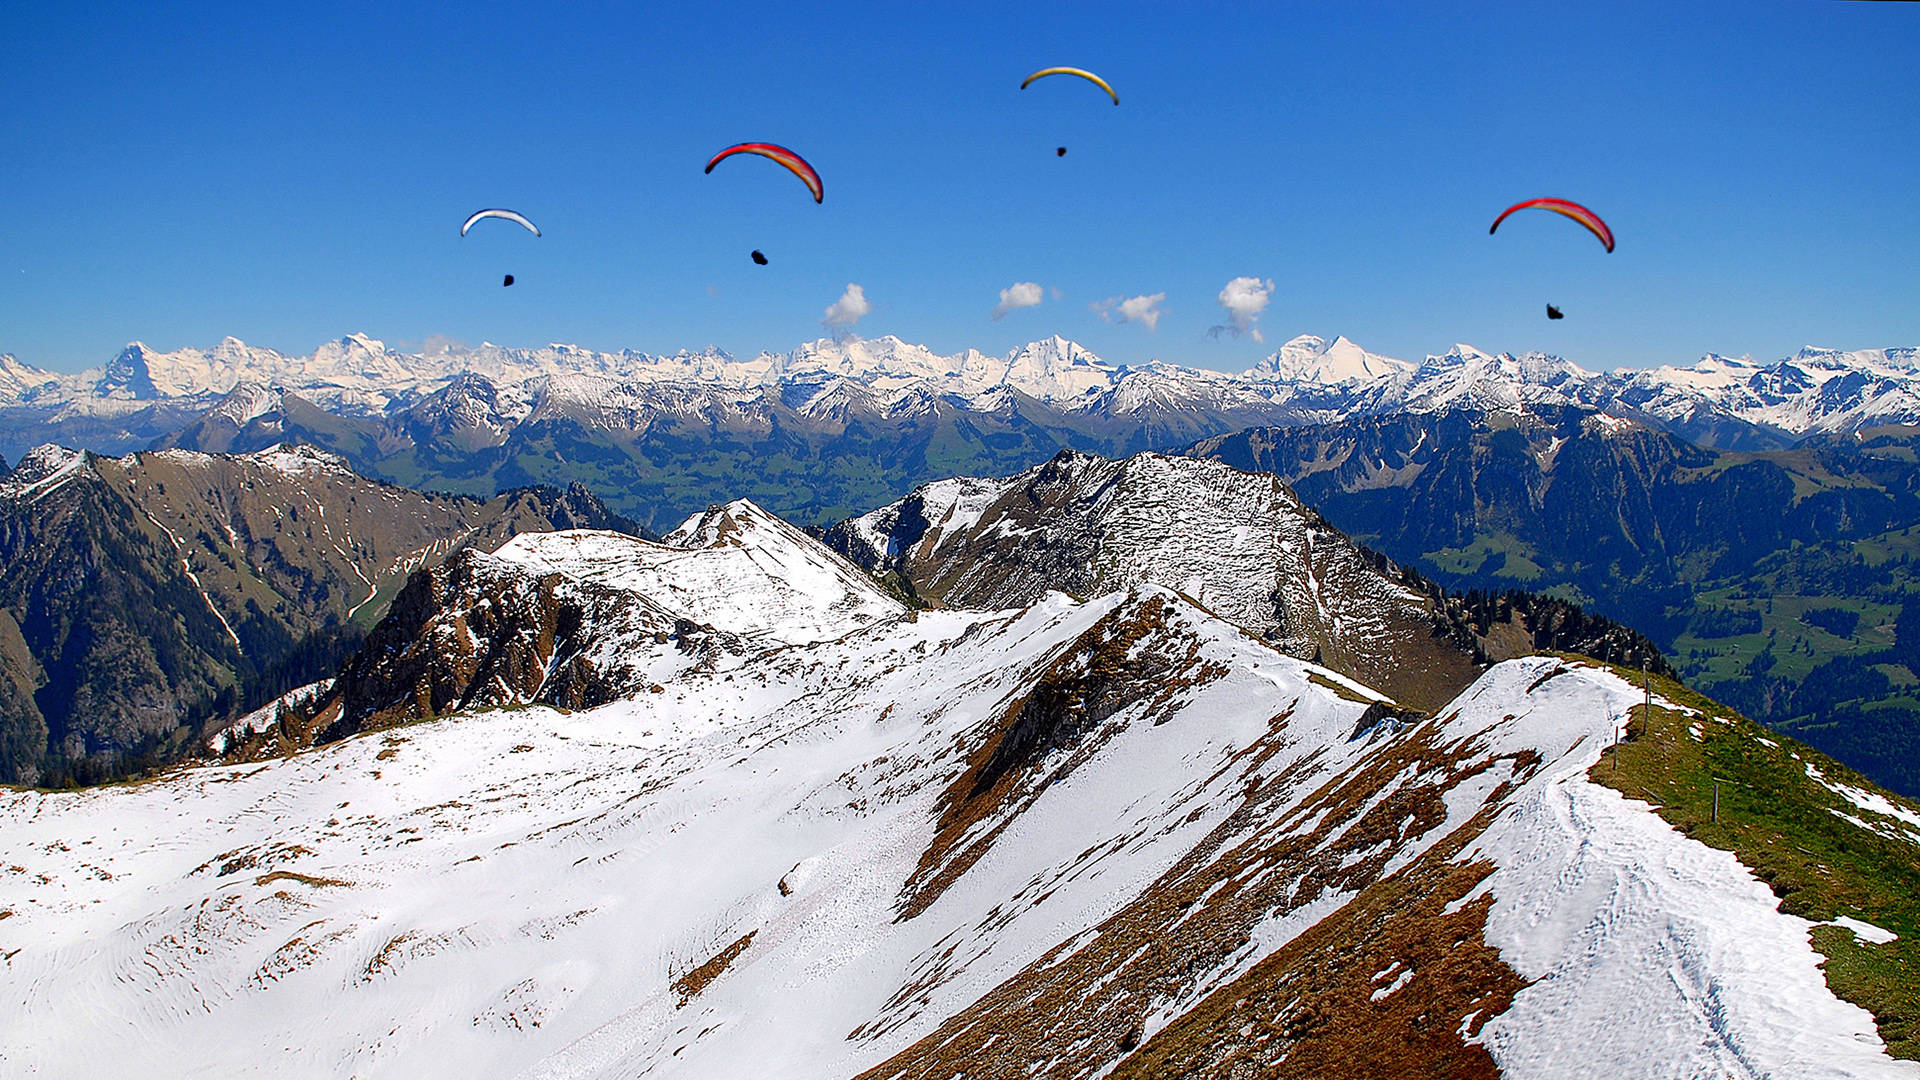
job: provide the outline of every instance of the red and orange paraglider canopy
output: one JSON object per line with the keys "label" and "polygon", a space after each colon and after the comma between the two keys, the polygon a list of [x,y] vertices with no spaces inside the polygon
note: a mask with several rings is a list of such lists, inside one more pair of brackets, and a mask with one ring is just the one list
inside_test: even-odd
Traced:
{"label": "red and orange paraglider canopy", "polygon": [[1518,203],[1502,212],[1495,220],[1489,230],[1490,235],[1497,230],[1501,222],[1516,211],[1528,208],[1539,208],[1553,211],[1575,220],[1591,231],[1603,244],[1608,252],[1614,251],[1615,243],[1611,229],[1600,217],[1588,208],[1568,200],[1556,198],[1537,198]]}
{"label": "red and orange paraglider canopy", "polygon": [[772,143],[750,142],[731,146],[717,153],[706,165],[705,172],[710,173],[719,162],[733,155],[745,153],[763,156],[775,161],[790,170],[805,183],[817,203],[823,203],[823,184],[817,171],[800,156],[787,148]]}

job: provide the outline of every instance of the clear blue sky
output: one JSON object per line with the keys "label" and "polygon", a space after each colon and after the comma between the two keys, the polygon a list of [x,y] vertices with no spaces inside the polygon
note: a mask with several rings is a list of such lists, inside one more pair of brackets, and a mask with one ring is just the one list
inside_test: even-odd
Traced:
{"label": "clear blue sky", "polygon": [[[822,311],[856,281],[874,306],[853,332],[991,352],[1059,332],[1123,364],[1162,359],[1239,371],[1294,333],[1346,334],[1373,350],[1412,359],[1462,340],[1493,350],[1546,349],[1592,368],[1688,361],[1709,350],[1774,359],[1807,342],[1854,348],[1920,341],[1920,5],[1892,3],[1394,4],[974,4],[936,15],[908,5],[220,3],[118,6],[13,0],[0,6],[0,199],[0,351],[59,370],[99,364],[136,337],[160,348],[209,345],[227,334],[294,353],[355,330],[393,341],[576,342],[598,348],[779,350],[823,334]],[[1215,297],[1238,275],[1274,282],[1260,342],[1206,332],[1227,320]],[[1612,256],[1574,223],[1537,211],[1485,230],[1506,204],[1542,194],[1576,198],[1604,215],[1620,239]],[[824,206],[770,161],[740,158],[702,175],[712,152],[745,139],[788,144],[824,174]],[[1158,328],[1103,322],[1092,302],[1166,292]],[[1083,80],[1055,78],[1018,90],[1024,74],[1055,63],[1093,68],[1116,85],[1120,108]],[[499,221],[456,235],[463,216],[486,205],[519,208],[545,229],[539,241]],[[1001,288],[1036,281],[1060,296],[991,320]]]}

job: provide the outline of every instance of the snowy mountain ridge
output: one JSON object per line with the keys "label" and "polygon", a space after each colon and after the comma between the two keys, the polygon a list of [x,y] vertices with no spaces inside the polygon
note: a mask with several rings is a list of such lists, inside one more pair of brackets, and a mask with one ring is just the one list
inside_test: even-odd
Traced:
{"label": "snowy mountain ridge", "polygon": [[899,615],[903,605],[881,592],[867,578],[790,525],[745,499],[694,516],[659,545],[617,532],[580,530],[520,534],[493,553],[495,558],[541,573],[547,572],[644,596],[675,614],[751,640],[763,639],[786,644],[835,639],[863,626]]}

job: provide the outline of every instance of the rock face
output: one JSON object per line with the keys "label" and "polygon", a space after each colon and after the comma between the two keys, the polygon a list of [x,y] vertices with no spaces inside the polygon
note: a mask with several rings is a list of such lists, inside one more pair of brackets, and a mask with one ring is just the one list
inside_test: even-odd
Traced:
{"label": "rock face", "polygon": [[322,740],[461,710],[532,702],[570,709],[590,708],[641,692],[680,669],[709,661],[716,651],[744,652],[740,638],[678,617],[628,592],[570,578],[557,572],[530,575],[523,564],[467,549],[439,567],[417,572],[396,598],[388,614],[333,682],[335,700],[321,700],[316,712],[331,721],[317,735]]}
{"label": "rock face", "polygon": [[[1891,1080],[1913,1070],[1888,1058],[1871,1016],[1828,990],[1809,931],[1751,871],[1596,781],[1623,716],[1641,717],[1628,742],[1651,762],[1712,745],[1716,770],[1772,762],[1765,799],[1742,805],[1736,843],[1797,860],[1774,809],[1835,832],[1848,858],[1769,869],[1776,882],[1844,877],[1839,894],[1899,909],[1853,910],[1856,923],[1908,927],[1915,810],[1860,786],[1822,759],[1661,683],[1656,740],[1640,687],[1597,665],[1539,657],[1498,664],[1430,719],[1385,713],[1380,694],[1326,668],[1279,654],[1175,592],[1150,585],[1078,602],[1055,592],[1024,610],[895,612],[830,637],[732,647],[717,629],[700,649],[640,636],[656,612],[612,587],[478,553],[415,578],[380,639],[465,680],[417,682],[396,662],[380,685],[407,695],[524,698],[539,679],[582,693],[572,661],[597,635],[569,635],[562,612],[607,619],[604,641],[658,684],[592,709],[469,709],[259,762],[188,770],[147,783],[80,793],[0,792],[0,876],[0,1065],[24,1075],[270,1073],[295,1060],[316,1074],[617,1077],[976,1078],[1281,1075],[1584,1077],[1758,1075]],[[782,611],[789,601],[725,596],[727,612]]]}
{"label": "rock face", "polygon": [[30,452],[0,485],[0,710],[0,780],[100,780],[178,756],[196,742],[201,724],[331,672],[414,569],[465,547],[494,548],[522,530],[622,524],[586,491],[520,491],[484,500],[432,496],[368,481],[331,455],[308,448],[277,447],[243,456],[164,451],[111,458],[49,446]]}
{"label": "rock face", "polygon": [[1308,507],[1281,480],[1212,462],[1144,454],[1118,461],[1064,452],[1043,466],[1000,480],[961,479],[930,484],[894,504],[834,526],[826,542],[875,574],[892,576],[925,600],[951,606],[1006,609],[1032,603],[1051,590],[1086,596],[1145,583],[1171,588],[1282,652],[1323,663],[1418,708],[1437,708],[1476,676],[1484,659],[1452,610],[1384,560],[1359,548]]}

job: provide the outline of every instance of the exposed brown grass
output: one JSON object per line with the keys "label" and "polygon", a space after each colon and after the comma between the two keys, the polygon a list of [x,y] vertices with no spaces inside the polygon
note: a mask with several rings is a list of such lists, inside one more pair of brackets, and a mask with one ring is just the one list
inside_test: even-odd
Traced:
{"label": "exposed brown grass", "polygon": [[312,887],[346,887],[352,885],[349,881],[305,874],[287,870],[276,870],[255,878],[255,885],[263,886],[280,881],[292,881]]}
{"label": "exposed brown grass", "polygon": [[[1524,982],[1483,939],[1490,898],[1483,896],[1451,913],[1444,911],[1494,868],[1485,862],[1461,866],[1430,855],[1415,866],[1375,885],[1157,1034],[1113,1072],[1116,1080],[1168,1077],[1377,1078],[1451,1077],[1496,1080],[1500,1072],[1484,1047],[1465,1042],[1486,1020],[1505,1011]],[[1408,970],[1413,973],[1396,990],[1395,983]]]}
{"label": "exposed brown grass", "polygon": [[750,931],[699,966],[672,981],[671,988],[680,996],[676,1007],[684,1007],[722,974],[729,966],[750,944],[757,931]]}

